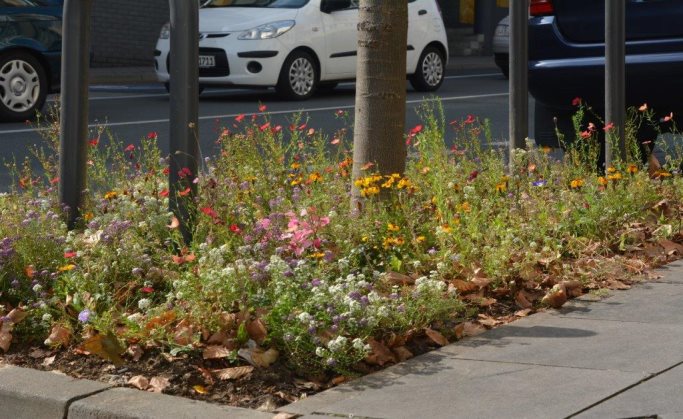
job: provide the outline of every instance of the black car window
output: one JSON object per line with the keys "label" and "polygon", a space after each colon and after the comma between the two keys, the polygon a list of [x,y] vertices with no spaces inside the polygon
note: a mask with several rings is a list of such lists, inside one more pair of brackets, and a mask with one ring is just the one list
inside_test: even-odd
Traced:
{"label": "black car window", "polygon": [[61,0],[0,0],[0,7],[36,7],[53,6],[60,5],[64,2]]}

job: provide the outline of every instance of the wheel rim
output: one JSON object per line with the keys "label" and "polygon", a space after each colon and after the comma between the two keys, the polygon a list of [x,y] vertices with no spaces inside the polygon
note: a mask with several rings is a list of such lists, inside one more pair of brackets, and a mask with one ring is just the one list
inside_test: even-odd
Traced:
{"label": "wheel rim", "polygon": [[300,96],[304,96],[310,93],[313,88],[315,80],[315,71],[312,63],[307,58],[300,57],[293,61],[289,70],[289,82],[293,92]]}
{"label": "wheel rim", "polygon": [[425,82],[430,86],[437,86],[441,81],[443,77],[443,63],[441,58],[439,54],[435,52],[429,52],[424,58],[422,65],[422,72]]}
{"label": "wheel rim", "polygon": [[4,64],[0,70],[0,100],[10,110],[16,112],[26,112],[33,108],[37,102],[40,94],[40,79],[36,69],[27,62],[22,60],[12,60]]}

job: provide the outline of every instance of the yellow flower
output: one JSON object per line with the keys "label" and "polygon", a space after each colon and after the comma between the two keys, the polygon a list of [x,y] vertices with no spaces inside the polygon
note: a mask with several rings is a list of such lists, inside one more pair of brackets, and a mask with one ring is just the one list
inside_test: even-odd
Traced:
{"label": "yellow flower", "polygon": [[290,169],[297,170],[301,167],[300,163],[296,162],[292,163],[290,167],[292,168]]}
{"label": "yellow flower", "polygon": [[604,186],[606,186],[608,184],[608,180],[604,177],[600,176],[599,178],[598,176],[598,184]]}
{"label": "yellow flower", "polygon": [[400,231],[400,227],[391,223],[388,223],[387,226],[388,231],[395,232]]}
{"label": "yellow flower", "polygon": [[457,210],[463,212],[467,213],[471,212],[471,205],[466,201],[462,203],[457,205]]}
{"label": "yellow flower", "polygon": [[445,234],[451,233],[452,229],[448,224],[444,224],[438,227],[437,228],[437,233],[441,232],[442,233],[447,233]]}
{"label": "yellow flower", "polygon": [[415,241],[419,244],[419,243],[423,243],[426,239],[426,237],[421,235],[417,237],[416,237]]}
{"label": "yellow flower", "polygon": [[607,170],[607,172],[611,174],[611,173],[615,173],[617,171],[616,168],[612,167],[609,167]]}
{"label": "yellow flower", "polygon": [[65,272],[73,270],[76,266],[73,264],[69,264],[58,268],[58,271],[61,272]]}
{"label": "yellow flower", "polygon": [[117,192],[113,191],[108,191],[110,192],[105,193],[104,198],[108,200],[112,200],[117,198],[118,195]]}
{"label": "yellow flower", "polygon": [[627,169],[627,172],[630,174],[634,174],[638,172],[638,167],[634,164],[630,164]]}
{"label": "yellow flower", "polygon": [[290,182],[290,185],[293,186],[299,185],[302,181],[302,177],[300,176],[298,176]]}
{"label": "yellow flower", "polygon": [[613,181],[617,181],[622,179],[622,174],[617,172],[618,173],[611,174],[607,176],[607,179]]}
{"label": "yellow flower", "polygon": [[389,189],[392,187],[395,181],[395,178],[393,177],[388,177],[386,181],[381,185],[382,188]]}
{"label": "yellow flower", "polygon": [[363,188],[361,191],[361,196],[363,197],[367,197],[379,194],[380,193],[380,189],[376,186],[372,186],[372,187]]}
{"label": "yellow flower", "polygon": [[507,191],[507,184],[505,183],[498,183],[496,186],[496,192],[502,193]]}
{"label": "yellow flower", "polygon": [[369,238],[367,237],[369,236],[362,236],[361,240],[363,243],[367,242]]}
{"label": "yellow flower", "polygon": [[318,252],[311,254],[309,257],[313,259],[322,259],[325,255],[325,253],[321,252]]}
{"label": "yellow flower", "polygon": [[397,189],[401,189],[408,188],[412,187],[412,184],[409,179],[405,178],[403,178],[398,182]]}
{"label": "yellow flower", "polygon": [[308,178],[309,183],[316,182],[320,182],[322,179],[322,177],[320,173],[318,172],[314,172],[310,174]]}
{"label": "yellow flower", "polygon": [[543,146],[541,149],[544,153],[549,154],[552,150],[552,148],[548,146]]}
{"label": "yellow flower", "polygon": [[86,212],[83,217],[85,221],[89,221],[93,219],[94,217],[93,213],[91,212]]}
{"label": "yellow flower", "polygon": [[582,179],[575,179],[571,181],[570,185],[572,189],[577,189],[581,188],[584,184],[584,180]]}
{"label": "yellow flower", "polygon": [[404,239],[401,237],[394,237],[388,236],[390,237],[386,237],[383,241],[383,247],[386,249],[391,247],[400,246],[404,244]]}
{"label": "yellow flower", "polygon": [[671,173],[668,172],[664,170],[658,170],[654,175],[654,177],[662,179],[661,178],[671,177],[672,176]]}

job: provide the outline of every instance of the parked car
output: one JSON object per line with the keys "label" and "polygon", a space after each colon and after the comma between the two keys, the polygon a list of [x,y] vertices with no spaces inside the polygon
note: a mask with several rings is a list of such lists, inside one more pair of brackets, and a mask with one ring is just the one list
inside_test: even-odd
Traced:
{"label": "parked car", "polygon": [[497,25],[494,33],[493,42],[493,47],[494,61],[506,78],[509,78],[509,43],[510,35],[509,16],[505,16]]}
{"label": "parked car", "polygon": [[48,93],[59,88],[61,64],[62,22],[62,0],[0,0],[0,120],[25,120],[33,117],[43,106]]}
{"label": "parked car", "polygon": [[[358,0],[207,0],[199,12],[200,41],[199,46],[199,82],[201,86],[252,86],[275,87],[278,93],[288,99],[300,100],[309,98],[319,88],[333,88],[339,81],[354,79],[356,75]],[[442,85],[448,54],[446,32],[436,0],[403,0],[409,2],[409,26],[406,71],[414,88],[420,91],[435,91]],[[169,84],[170,46],[170,31],[168,23],[162,28],[155,52],[155,63],[158,80]]]}
{"label": "parked car", "polygon": [[[571,105],[575,97],[581,98],[582,102],[592,107],[602,116],[604,107],[604,77],[605,53],[604,36],[605,2],[592,0],[531,0],[529,26],[529,89],[535,100],[535,139],[538,144],[557,146],[554,117],[559,129],[567,134],[573,131],[571,117],[577,109]],[[683,27],[680,22],[683,17],[683,2],[678,0],[660,0],[656,1],[630,0],[626,2],[626,105],[637,106],[647,103],[650,108],[665,114],[682,108],[683,80]]]}

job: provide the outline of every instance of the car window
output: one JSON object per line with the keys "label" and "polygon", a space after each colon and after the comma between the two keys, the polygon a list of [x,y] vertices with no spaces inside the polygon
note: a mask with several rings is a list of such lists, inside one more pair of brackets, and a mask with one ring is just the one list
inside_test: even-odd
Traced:
{"label": "car window", "polygon": [[0,0],[0,7],[37,7],[48,6],[58,4],[61,2],[54,1],[32,0]]}
{"label": "car window", "polygon": [[261,8],[259,7],[268,8],[300,8],[307,4],[309,0],[208,0],[201,3],[202,7],[254,7]]}

